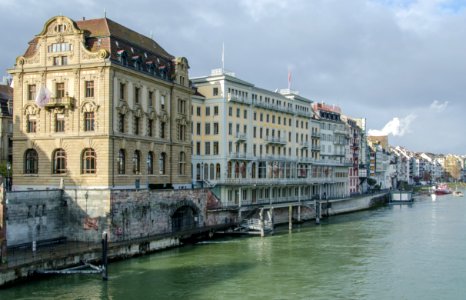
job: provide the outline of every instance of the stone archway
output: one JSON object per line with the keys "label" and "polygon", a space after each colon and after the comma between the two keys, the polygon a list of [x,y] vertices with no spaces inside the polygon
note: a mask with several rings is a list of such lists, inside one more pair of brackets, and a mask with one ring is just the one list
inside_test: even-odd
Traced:
{"label": "stone archway", "polygon": [[172,208],[172,212],[170,214],[171,226],[172,232],[176,232],[193,229],[198,227],[199,221],[199,214],[200,210],[195,204],[190,201],[185,200],[180,202],[176,207]]}

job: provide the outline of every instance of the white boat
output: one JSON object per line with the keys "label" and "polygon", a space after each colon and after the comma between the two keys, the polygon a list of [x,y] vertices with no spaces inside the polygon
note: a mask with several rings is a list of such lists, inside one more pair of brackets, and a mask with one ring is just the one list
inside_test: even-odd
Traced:
{"label": "white boat", "polygon": [[453,196],[462,197],[464,196],[463,192],[456,190],[454,191],[453,192]]}

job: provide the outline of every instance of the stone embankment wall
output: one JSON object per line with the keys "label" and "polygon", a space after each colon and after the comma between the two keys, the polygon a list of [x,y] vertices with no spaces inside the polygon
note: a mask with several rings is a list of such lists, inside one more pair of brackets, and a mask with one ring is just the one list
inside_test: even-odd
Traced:
{"label": "stone embankment wall", "polygon": [[6,216],[7,238],[8,246],[29,243],[33,241],[53,239],[66,236],[68,232],[66,228],[66,219],[64,215],[68,209],[62,199],[62,191],[58,190],[49,191],[45,190],[42,191],[9,192],[6,197],[7,207]]}
{"label": "stone embankment wall", "polygon": [[206,201],[210,192],[205,189],[193,189],[189,190],[57,190],[12,192],[7,194],[7,236],[8,246],[13,246],[28,243],[65,237],[70,240],[81,241],[99,242],[104,230],[108,233],[110,242],[127,240],[172,232],[172,217],[179,208],[187,207],[194,212],[194,227],[217,225],[218,217],[207,217]]}

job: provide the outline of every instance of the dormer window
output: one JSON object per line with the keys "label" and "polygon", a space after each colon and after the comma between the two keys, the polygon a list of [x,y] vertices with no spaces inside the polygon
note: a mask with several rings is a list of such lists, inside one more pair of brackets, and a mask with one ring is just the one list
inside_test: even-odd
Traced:
{"label": "dormer window", "polygon": [[58,32],[65,32],[67,28],[67,25],[63,24],[59,24],[55,26],[55,31]]}
{"label": "dormer window", "polygon": [[133,63],[134,68],[138,70],[142,70],[142,60],[140,56],[138,55],[132,57]]}
{"label": "dormer window", "polygon": [[126,51],[124,50],[118,50],[117,53],[118,56],[118,60],[121,64],[126,66],[128,64],[127,55]]}
{"label": "dormer window", "polygon": [[147,70],[150,74],[154,74],[155,72],[155,67],[153,62],[151,61],[147,61],[146,64]]}

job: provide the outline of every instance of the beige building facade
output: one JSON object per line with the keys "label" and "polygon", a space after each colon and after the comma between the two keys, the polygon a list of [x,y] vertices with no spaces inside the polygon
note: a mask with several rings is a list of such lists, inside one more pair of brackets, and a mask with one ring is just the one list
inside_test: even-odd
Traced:
{"label": "beige building facade", "polygon": [[24,55],[18,57],[15,66],[8,72],[14,77],[13,190],[54,188],[61,186],[83,188],[168,188],[186,188],[191,186],[191,166],[190,111],[192,90],[188,78],[188,61],[184,58],[175,58],[154,41],[107,18],[75,21],[63,16],[56,16],[47,21],[42,30],[30,43]]}
{"label": "beige building facade", "polygon": [[253,84],[239,79],[234,74],[218,69],[212,71],[211,76],[191,78],[199,93],[193,97],[192,117],[193,155],[193,184],[210,186],[224,206],[262,205],[301,201],[328,197],[336,197],[345,195],[344,189],[347,176],[343,176],[337,171],[339,166],[343,167],[346,175],[349,167],[343,161],[325,160],[321,158],[321,122],[313,116],[312,101],[289,90],[271,91],[257,87]]}

